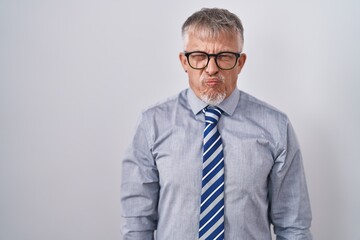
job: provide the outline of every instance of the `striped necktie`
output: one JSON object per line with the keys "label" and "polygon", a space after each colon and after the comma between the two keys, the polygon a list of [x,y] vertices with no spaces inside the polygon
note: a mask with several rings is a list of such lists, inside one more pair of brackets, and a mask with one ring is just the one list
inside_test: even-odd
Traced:
{"label": "striped necktie", "polygon": [[217,128],[217,124],[222,112],[219,108],[209,106],[202,111],[205,113],[205,124],[203,146],[204,144],[203,155],[203,163],[201,201],[199,231],[199,240],[208,239],[206,240],[224,239],[224,161],[222,141],[220,134]]}

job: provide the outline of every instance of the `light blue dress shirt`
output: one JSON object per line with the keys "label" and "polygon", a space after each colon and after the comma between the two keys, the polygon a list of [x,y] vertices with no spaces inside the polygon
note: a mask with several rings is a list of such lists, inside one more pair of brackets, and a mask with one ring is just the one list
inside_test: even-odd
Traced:
{"label": "light blue dress shirt", "polygon": [[[312,239],[310,231],[311,212],[301,153],[294,131],[286,115],[269,105],[237,89],[218,106],[224,111],[219,121],[218,126],[223,141],[225,168],[225,240],[271,240],[270,224],[273,224],[277,239],[306,240]],[[186,89],[176,96],[149,108],[143,112],[131,143],[124,156],[122,168],[122,185],[121,198],[123,218],[123,240],[147,240],[154,239],[154,230],[157,240],[194,240],[198,238],[202,169],[202,140],[205,123],[202,110],[207,105],[196,97],[192,90]]]}

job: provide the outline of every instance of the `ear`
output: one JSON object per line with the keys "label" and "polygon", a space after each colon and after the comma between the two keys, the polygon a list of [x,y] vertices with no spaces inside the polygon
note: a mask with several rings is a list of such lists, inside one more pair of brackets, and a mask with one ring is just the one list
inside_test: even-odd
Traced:
{"label": "ear", "polygon": [[246,61],[247,57],[245,53],[241,53],[240,57],[239,57],[237,65],[238,73],[238,75],[241,71]]}
{"label": "ear", "polygon": [[186,56],[185,56],[183,52],[180,52],[179,55],[179,59],[181,63],[183,68],[185,71],[186,72],[187,72],[189,67]]}

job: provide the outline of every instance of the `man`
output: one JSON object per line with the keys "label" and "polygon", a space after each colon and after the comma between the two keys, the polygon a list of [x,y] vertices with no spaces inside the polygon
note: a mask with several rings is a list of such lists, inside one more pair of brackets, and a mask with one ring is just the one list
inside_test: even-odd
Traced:
{"label": "man", "polygon": [[237,89],[237,78],[246,60],[243,50],[243,28],[239,18],[226,9],[201,9],[188,18],[182,28],[184,51],[179,55],[182,66],[187,73],[190,88],[183,91],[178,95],[152,107],[143,112],[131,145],[124,157],[122,181],[123,239],[154,239],[154,231],[158,240],[233,239],[271,239],[270,225],[274,225],[274,231],[278,239],[312,239],[310,231],[311,213],[301,154],[293,129],[286,115],[265,103]]}

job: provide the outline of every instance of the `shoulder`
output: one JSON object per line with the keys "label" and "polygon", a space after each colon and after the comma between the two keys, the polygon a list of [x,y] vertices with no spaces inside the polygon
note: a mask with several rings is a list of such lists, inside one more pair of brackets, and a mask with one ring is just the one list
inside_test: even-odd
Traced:
{"label": "shoulder", "polygon": [[184,90],[179,93],[175,95],[169,97],[165,99],[163,99],[155,103],[150,105],[144,109],[143,109],[142,113],[147,115],[150,114],[150,115],[156,113],[169,111],[170,110],[176,108],[177,104],[179,104],[179,102],[184,100],[186,97],[186,90]]}
{"label": "shoulder", "polygon": [[285,114],[282,111],[270,104],[264,101],[257,98],[250,94],[240,90],[240,104],[244,103],[252,107],[257,107],[261,109],[267,109],[267,110],[281,114]]}
{"label": "shoulder", "polygon": [[250,117],[252,116],[258,118],[262,117],[261,118],[265,120],[279,120],[284,123],[288,121],[288,118],[286,114],[282,111],[272,105],[249,94],[243,91],[240,91],[240,98],[238,106],[238,112],[246,117]]}
{"label": "shoulder", "polygon": [[185,107],[188,105],[187,100],[187,89],[186,89],[175,95],[169,97],[149,106],[142,110],[141,115],[142,120],[149,121],[153,123],[158,121],[162,122],[168,120],[170,120],[173,115],[174,111],[175,111],[180,107]]}
{"label": "shoulder", "polygon": [[285,149],[287,138],[287,134],[290,121],[288,117],[284,112],[269,104],[245,92],[240,92],[240,98],[236,113],[236,117],[239,121],[240,124],[244,124],[246,128],[259,133],[271,142],[279,153],[281,149]]}

